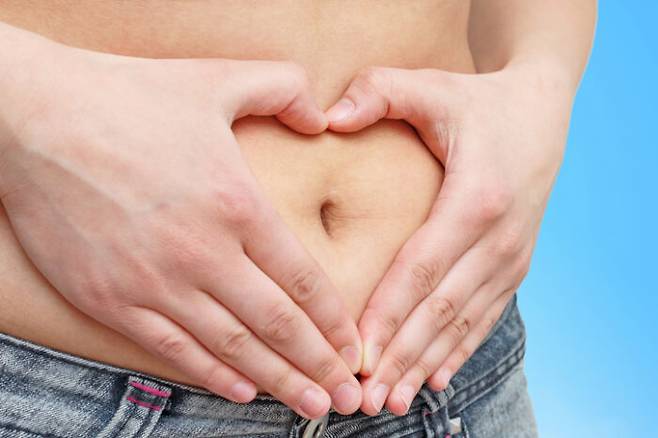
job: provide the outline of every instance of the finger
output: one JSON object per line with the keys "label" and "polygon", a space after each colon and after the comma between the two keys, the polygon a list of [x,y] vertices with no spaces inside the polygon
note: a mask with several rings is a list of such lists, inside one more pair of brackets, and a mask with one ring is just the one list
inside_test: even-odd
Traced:
{"label": "finger", "polygon": [[268,347],[223,306],[207,293],[200,291],[185,297],[184,302],[178,303],[173,301],[167,305],[167,312],[222,361],[240,371],[270,394],[306,418],[317,418],[327,413],[331,402],[329,395],[324,390]]}
{"label": "finger", "polygon": [[303,67],[292,62],[270,61],[251,61],[231,60],[227,62],[230,90],[224,97],[224,106],[230,123],[237,119],[247,115],[266,116],[275,115],[280,121],[296,131],[306,134],[316,134],[325,130],[328,124],[326,116],[316,103],[311,91],[308,77]]}
{"label": "finger", "polygon": [[[490,306],[497,296],[492,289],[492,284],[489,282],[482,286],[467,303],[462,310],[457,313],[451,321],[446,324],[443,328],[426,347],[420,356],[407,371],[414,369],[418,372],[425,373],[425,378],[429,378],[432,372],[436,371],[439,366],[462,341],[479,322],[488,306]],[[387,407],[393,408],[396,413],[406,412],[406,404],[411,402],[412,398],[408,398],[409,392],[401,382],[408,374],[399,377],[395,382],[396,387],[399,391],[393,390],[387,402]]]}
{"label": "finger", "polygon": [[436,104],[429,97],[427,87],[419,84],[427,84],[427,80],[422,80],[421,76],[427,74],[427,70],[414,70],[384,67],[369,67],[359,71],[340,99],[326,111],[330,129],[339,132],[354,132],[372,124],[383,118],[394,119],[404,119],[419,129],[423,126],[428,114]]}
{"label": "finger", "polygon": [[241,260],[234,260],[237,264],[232,270],[218,273],[214,280],[212,289],[207,289],[212,296],[232,313],[270,348],[278,352],[297,368],[332,395],[332,399],[337,410],[350,413],[358,409],[361,402],[361,387],[345,363],[302,310],[291,300],[289,296],[253,263],[247,256],[243,255]]}
{"label": "finger", "polygon": [[188,376],[210,391],[223,397],[239,403],[247,403],[253,400],[257,393],[254,383],[216,358],[195,340],[190,334],[169,318],[149,308],[135,306],[125,307],[121,316],[122,324],[115,328],[155,356],[163,360]]}
{"label": "finger", "polygon": [[260,214],[258,219],[245,234],[244,249],[249,258],[287,294],[310,318],[321,333],[341,356],[353,374],[361,368],[362,349],[360,336],[355,322],[351,317],[336,288],[320,266],[291,231],[272,207],[267,205]]}
{"label": "finger", "polygon": [[[460,338],[467,333],[474,317],[479,316],[473,311],[473,305],[487,306],[488,302],[483,300],[481,296],[475,294],[487,280],[494,275],[497,265],[490,260],[485,251],[478,248],[472,248],[459,260],[434,291],[414,309],[386,348],[376,369],[369,380],[369,386],[364,388],[363,408],[376,413],[380,411],[385,399],[381,398],[385,391],[381,388],[390,389],[398,382],[438,336],[456,338]],[[468,306],[464,309],[466,302]]]}
{"label": "finger", "polygon": [[359,329],[364,343],[364,355],[361,373],[367,376],[371,375],[377,364],[381,353],[413,308],[436,288],[439,282],[467,250],[483,233],[485,223],[474,220],[473,203],[478,201],[471,198],[467,190],[456,192],[449,187],[447,180],[443,188],[448,194],[438,200],[426,222],[415,232],[399,251],[390,267],[374,291],[359,322]]}
{"label": "finger", "polygon": [[[417,362],[395,386],[386,403],[386,407],[397,415],[404,415],[408,410],[408,404],[415,396],[427,379],[446,379],[441,385],[429,384],[433,389],[438,391],[446,388],[450,379],[467,359],[471,357],[479,345],[489,332],[502,312],[509,299],[510,295],[506,293],[499,297],[486,311],[481,319],[469,333],[466,337],[457,343],[454,338],[446,342],[446,339],[439,338],[434,342]],[[461,360],[460,364],[452,363],[455,371],[446,376],[438,376],[439,367],[448,361]]]}
{"label": "finger", "polygon": [[473,331],[462,341],[460,345],[453,350],[448,357],[440,367],[429,379],[428,384],[435,390],[442,390],[446,388],[450,380],[470,357],[473,355],[482,342],[487,336],[500,317],[509,301],[515,292],[515,289],[510,289],[500,296],[492,306],[487,311],[481,321]]}

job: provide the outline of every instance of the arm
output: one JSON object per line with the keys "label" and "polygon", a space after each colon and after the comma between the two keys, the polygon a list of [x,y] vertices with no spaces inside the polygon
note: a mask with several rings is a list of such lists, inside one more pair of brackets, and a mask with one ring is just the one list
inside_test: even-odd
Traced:
{"label": "arm", "polygon": [[472,0],[469,28],[469,43],[478,72],[482,73],[502,70],[508,67],[522,65],[533,67],[542,74],[552,76],[562,81],[574,94],[587,62],[593,40],[596,16],[596,0],[583,0],[579,1],[557,0],[548,2],[539,0],[508,0],[504,1]]}
{"label": "arm", "polygon": [[364,344],[363,383],[364,391],[362,411],[375,415],[385,403],[392,412],[403,415],[425,380],[436,390],[443,389],[485,338],[526,275],[543,213],[562,159],[573,98],[591,45],[595,10],[593,1],[562,2],[477,0],[473,2],[471,40],[480,74],[461,74],[432,69],[411,70],[371,66],[356,76],[337,105],[328,110],[329,129],[341,132],[357,131],[381,118],[403,119],[413,125],[431,152],[442,162],[446,170],[444,182],[426,222],[405,243],[373,294],[358,325]]}
{"label": "arm", "polygon": [[248,114],[271,115],[297,131],[309,134],[322,132],[328,122],[313,100],[303,68],[287,62],[210,59],[148,59],[125,57],[71,48],[0,22],[0,199],[18,239],[33,264],[63,297],[86,314],[130,338],[152,354],[185,373],[208,390],[237,402],[248,402],[256,396],[255,383],[305,417],[319,417],[328,411],[331,400],[339,412],[352,413],[360,404],[361,388],[337,350],[355,371],[359,365],[360,336],[327,276],[289,229],[261,191],[243,158],[231,126],[234,120]]}

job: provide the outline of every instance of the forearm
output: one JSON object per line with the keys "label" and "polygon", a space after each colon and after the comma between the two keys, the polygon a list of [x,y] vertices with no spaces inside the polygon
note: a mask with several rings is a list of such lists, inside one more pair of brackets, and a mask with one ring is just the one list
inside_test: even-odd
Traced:
{"label": "forearm", "polygon": [[593,39],[596,17],[596,0],[504,0],[472,0],[469,28],[469,40],[478,72],[496,71],[509,66],[523,65],[537,66],[543,76],[563,82],[570,92],[575,93],[587,62]]}

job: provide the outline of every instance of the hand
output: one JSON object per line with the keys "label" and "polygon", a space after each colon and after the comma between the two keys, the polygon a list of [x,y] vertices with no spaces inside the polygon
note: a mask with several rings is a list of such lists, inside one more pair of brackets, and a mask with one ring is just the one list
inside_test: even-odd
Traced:
{"label": "hand", "polygon": [[302,68],[287,62],[212,60],[152,60],[115,56],[50,45],[42,65],[52,65],[47,77],[35,75],[29,85],[30,100],[21,100],[20,109],[0,125],[14,127],[3,134],[0,169],[0,196],[16,235],[34,265],[63,296],[81,311],[132,339],[148,351],[190,376],[210,391],[240,403],[254,399],[257,384],[304,417],[313,418],[328,412],[331,400],[340,413],[353,413],[361,403],[361,387],[353,375],[360,366],[361,349],[358,331],[327,276],[292,233],[262,193],[244,159],[230,126],[235,119],[247,115],[275,115],[281,122],[304,134],[320,133],[328,126],[324,113],[314,103]]}
{"label": "hand", "polygon": [[445,166],[445,179],[427,220],[404,245],[374,292],[358,325],[364,344],[364,362],[361,372],[365,377],[362,410],[371,415],[378,413],[384,403],[394,413],[403,415],[426,379],[434,390],[444,389],[451,378],[485,338],[526,275],[543,211],[562,158],[572,98],[561,84],[517,66],[493,73],[472,75],[428,69],[411,70],[370,67],[359,73],[336,105],[327,111],[331,131],[352,132],[374,123],[381,118],[404,119],[412,125],[430,150]]}

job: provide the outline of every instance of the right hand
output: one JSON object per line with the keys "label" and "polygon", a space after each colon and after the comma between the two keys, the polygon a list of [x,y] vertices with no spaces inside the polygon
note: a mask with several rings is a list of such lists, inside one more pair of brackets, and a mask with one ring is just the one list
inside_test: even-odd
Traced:
{"label": "right hand", "polygon": [[328,121],[313,99],[303,69],[289,62],[208,59],[162,60],[132,58],[79,50],[47,42],[52,60],[47,75],[33,73],[28,96],[0,125],[13,127],[1,137],[0,198],[22,247],[35,266],[66,299],[83,312],[123,334],[214,393],[238,402],[249,402],[256,396],[256,384],[306,418],[316,418],[328,412],[331,402],[339,413],[350,414],[361,405],[361,388],[353,375],[360,367],[361,348],[358,331],[330,281],[266,199],[244,159],[231,127],[234,120],[246,115],[273,116],[300,133],[315,134],[324,131]]}

